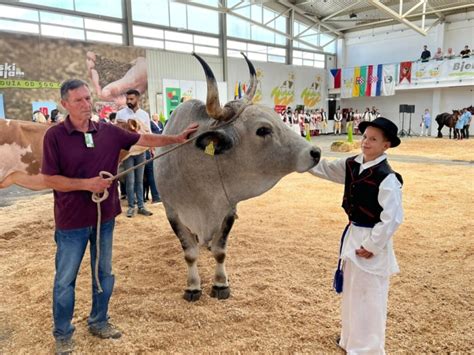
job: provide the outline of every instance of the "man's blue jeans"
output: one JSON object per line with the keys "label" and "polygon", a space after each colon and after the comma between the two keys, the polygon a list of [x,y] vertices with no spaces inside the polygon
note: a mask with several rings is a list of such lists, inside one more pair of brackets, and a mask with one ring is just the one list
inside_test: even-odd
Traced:
{"label": "man's blue jeans", "polygon": [[[154,161],[151,161],[145,165],[144,170],[144,174],[146,177],[151,193],[152,197],[152,201],[156,201],[160,200],[160,196],[156,186],[154,174]],[[145,153],[145,156],[146,160],[151,159],[151,155],[148,149]]]}
{"label": "man's blue jeans", "polygon": [[54,329],[53,334],[56,339],[67,339],[71,338],[75,328],[71,323],[74,311],[76,278],[88,243],[90,240],[90,247],[92,278],[92,308],[88,321],[89,327],[100,329],[108,323],[108,306],[114,285],[114,277],[112,273],[112,254],[113,234],[115,218],[101,224],[100,243],[99,278],[103,292],[99,294],[94,276],[96,253],[96,227],[90,227],[68,230],[55,230],[55,240],[57,247],[55,264],[56,270],[53,293],[53,307]]}
{"label": "man's blue jeans", "polygon": [[[136,199],[139,208],[143,208],[144,206],[143,186],[144,166],[142,166],[130,172],[126,176],[126,189],[128,204],[129,207],[133,208],[135,205],[135,201]],[[145,153],[143,153],[135,156],[131,156],[124,161],[123,164],[124,169],[126,170],[139,164],[145,161]]]}

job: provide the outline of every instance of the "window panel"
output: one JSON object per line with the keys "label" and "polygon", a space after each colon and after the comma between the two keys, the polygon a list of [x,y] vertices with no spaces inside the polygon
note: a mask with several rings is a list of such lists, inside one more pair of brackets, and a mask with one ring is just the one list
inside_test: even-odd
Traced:
{"label": "window panel", "polygon": [[259,45],[248,43],[247,46],[249,51],[258,52],[262,52],[266,53],[267,51],[267,46],[263,45]]}
{"label": "window panel", "polygon": [[314,67],[321,68],[325,68],[325,64],[324,62],[316,61],[314,63]]}
{"label": "window panel", "polygon": [[0,18],[0,30],[4,30],[9,31],[26,33],[39,34],[39,25],[30,23],[24,23],[16,21],[10,20],[1,20]]}
{"label": "window panel", "polygon": [[251,5],[251,19],[257,22],[262,23],[262,9],[261,5]]}
{"label": "window panel", "polygon": [[195,48],[195,52],[204,54],[219,55],[219,49],[214,47],[201,46],[195,45],[194,48]]}
{"label": "window panel", "polygon": [[312,66],[314,65],[314,61],[312,60],[303,60],[303,65],[308,66]]}
{"label": "window panel", "polygon": [[231,15],[230,14],[227,18],[227,26],[228,36],[233,37],[243,38],[246,39],[250,39],[250,23]]}
{"label": "window panel", "polygon": [[268,54],[283,56],[286,56],[286,50],[284,48],[268,47]]}
{"label": "window panel", "polygon": [[286,61],[286,57],[276,56],[272,55],[268,55],[268,61],[280,63],[285,63]]}
{"label": "window panel", "polygon": [[218,38],[208,37],[204,36],[194,35],[194,43],[199,44],[203,44],[203,45],[219,47],[219,42]]}
{"label": "window panel", "polygon": [[243,42],[240,42],[229,40],[227,42],[227,47],[232,49],[236,49],[246,51],[247,49],[247,44]]}
{"label": "window panel", "polygon": [[168,50],[174,51],[191,53],[193,50],[193,45],[191,44],[174,42],[170,41],[165,41],[165,49]]}
{"label": "window panel", "polygon": [[269,30],[267,30],[258,26],[252,26],[252,28],[251,39],[257,41],[271,43],[273,44],[275,42],[274,37],[274,33]]}
{"label": "window panel", "polygon": [[47,36],[55,37],[66,38],[81,40],[85,40],[85,37],[84,32],[82,29],[78,29],[62,27],[58,26],[41,24],[41,34]]}
{"label": "window panel", "polygon": [[[263,23],[266,23],[276,17],[277,13],[274,12],[265,8],[263,8]],[[275,28],[275,22],[277,21],[271,21],[267,26],[274,28]]]}
{"label": "window panel", "polygon": [[218,6],[218,0],[195,0],[192,2],[199,3],[205,5],[216,7]]}
{"label": "window panel", "polygon": [[227,56],[230,57],[236,57],[240,58],[241,56],[240,51],[230,50],[227,51]]}
{"label": "window panel", "polygon": [[136,37],[134,37],[134,45],[139,46],[148,47],[153,48],[164,49],[164,41],[148,39],[144,38]]}
{"label": "window panel", "polygon": [[182,42],[186,42],[191,43],[193,42],[191,34],[182,33],[170,31],[165,31],[165,39],[170,40]]}
{"label": "window panel", "polygon": [[122,34],[123,30],[122,25],[121,23],[116,23],[108,21],[97,20],[93,19],[86,19],[88,18],[84,19],[85,27],[88,29],[97,30],[107,32],[111,32],[119,34]]}
{"label": "window panel", "polygon": [[284,33],[286,33],[286,27],[287,17],[283,16],[280,16],[280,17],[276,19],[275,28],[276,29]]}
{"label": "window panel", "polygon": [[302,59],[297,58],[293,58],[293,64],[296,65],[302,65]]}
{"label": "window panel", "polygon": [[77,11],[106,16],[119,18],[123,18],[122,5],[122,0],[75,0],[75,10]]}
{"label": "window panel", "polygon": [[303,52],[301,51],[293,51],[293,57],[300,58],[304,57],[303,56]]}
{"label": "window panel", "polygon": [[17,7],[0,5],[0,17],[7,18],[18,19],[37,22],[38,20],[38,11],[19,8]]}
{"label": "window panel", "polygon": [[143,22],[165,26],[169,26],[168,0],[135,0],[131,2],[132,8],[132,16],[133,20]]}
{"label": "window panel", "polygon": [[196,7],[188,5],[188,29],[196,31],[203,32],[218,34],[219,32],[219,24],[218,17],[219,13],[213,10],[209,10]]}
{"label": "window panel", "polygon": [[325,59],[325,55],[324,54],[320,54],[314,53],[314,59],[318,61],[323,61],[324,63]]}
{"label": "window panel", "polygon": [[336,53],[336,41],[335,41],[331,43],[330,44],[323,47],[324,51],[331,53]]}
{"label": "window panel", "polygon": [[74,10],[74,7],[73,0],[19,0],[19,2],[34,4],[64,9],[73,10]]}
{"label": "window panel", "polygon": [[187,11],[186,6],[185,4],[177,3],[173,1],[169,2],[170,8],[170,26],[178,28],[182,28],[186,29],[187,27]]}
{"label": "window panel", "polygon": [[65,15],[57,13],[48,12],[40,11],[40,19],[42,23],[46,23],[62,25],[66,26],[84,28],[84,22],[82,17]]}
{"label": "window panel", "polygon": [[287,39],[286,37],[278,34],[275,34],[275,44],[282,45],[286,45]]}
{"label": "window panel", "polygon": [[123,44],[123,38],[121,35],[104,33],[100,32],[90,31],[86,31],[86,39],[89,41],[96,41],[101,42],[112,43]]}
{"label": "window panel", "polygon": [[250,52],[248,52],[248,58],[252,60],[262,61],[266,62],[267,60],[267,55],[265,54]]}
{"label": "window panel", "polygon": [[135,24],[133,27],[133,31],[134,35],[153,38],[162,39],[164,38],[164,31],[162,30],[154,29],[141,26],[136,26]]}
{"label": "window panel", "polygon": [[303,52],[303,58],[306,59],[313,59],[314,57],[313,53],[305,52]]}

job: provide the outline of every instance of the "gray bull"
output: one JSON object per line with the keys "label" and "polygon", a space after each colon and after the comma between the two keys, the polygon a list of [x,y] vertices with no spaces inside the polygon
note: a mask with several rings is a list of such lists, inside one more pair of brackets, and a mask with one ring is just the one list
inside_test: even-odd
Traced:
{"label": "gray bull", "polygon": [[[189,301],[197,301],[201,295],[201,284],[197,266],[199,245],[206,245],[211,251],[216,261],[215,275],[211,296],[220,299],[226,299],[231,295],[224,263],[225,259],[227,238],[236,218],[236,206],[238,202],[258,196],[269,190],[284,176],[295,171],[304,172],[316,165],[320,158],[320,149],[314,147],[284,124],[275,112],[269,108],[250,103],[257,87],[256,72],[251,62],[245,57],[250,70],[251,82],[245,98],[228,102],[224,107],[220,106],[216,80],[209,66],[199,56],[195,55],[203,67],[207,78],[207,104],[197,100],[190,100],[180,105],[173,113],[163,133],[168,134],[177,134],[186,128],[191,122],[199,123],[198,137],[193,143],[184,146],[157,160],[158,186],[170,225],[181,242],[188,269],[187,286],[183,297]],[[168,148],[160,148],[159,153],[165,152]]]}

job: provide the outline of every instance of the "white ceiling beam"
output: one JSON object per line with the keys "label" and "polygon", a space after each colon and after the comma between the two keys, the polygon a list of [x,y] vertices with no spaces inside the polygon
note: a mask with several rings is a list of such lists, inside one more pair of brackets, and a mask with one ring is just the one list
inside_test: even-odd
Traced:
{"label": "white ceiling beam", "polygon": [[400,0],[399,9],[399,15],[401,16],[403,12],[403,0]]}
{"label": "white ceiling beam", "polygon": [[405,13],[400,17],[403,18],[404,18],[408,16],[408,15],[414,11],[420,6],[425,3],[426,0],[420,0],[418,3],[411,8]]}
{"label": "white ceiling beam", "polygon": [[337,29],[325,23],[322,23],[319,19],[315,17],[311,17],[306,15],[304,10],[300,8],[295,6],[286,0],[277,0],[280,4],[292,9],[293,10],[301,16],[307,19],[313,23],[315,22],[319,24],[331,32],[338,35],[338,36],[342,37],[345,35]]}
{"label": "white ceiling beam", "polygon": [[424,36],[426,36],[426,32],[405,18],[400,16],[399,14],[383,4],[378,0],[369,0],[369,2],[384,12],[397,21],[406,25]]}
{"label": "white ceiling beam", "polygon": [[424,31],[425,29],[425,24],[426,8],[427,0],[424,0],[422,14],[422,20],[421,27]]}
{"label": "white ceiling beam", "polygon": [[324,22],[331,18],[332,18],[343,12],[344,12],[360,3],[360,0],[354,2],[350,5],[341,9],[322,19],[321,18],[321,22]]}
{"label": "white ceiling beam", "polygon": [[302,35],[311,29],[317,24],[315,23],[313,23],[313,24],[301,32],[297,34],[294,38],[296,39],[302,37]]}

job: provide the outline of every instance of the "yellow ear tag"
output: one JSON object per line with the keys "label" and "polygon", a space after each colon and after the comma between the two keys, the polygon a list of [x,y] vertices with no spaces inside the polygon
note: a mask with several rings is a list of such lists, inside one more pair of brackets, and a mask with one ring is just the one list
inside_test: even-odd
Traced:
{"label": "yellow ear tag", "polygon": [[208,145],[206,147],[204,152],[209,155],[214,156],[215,152],[215,150],[214,146],[213,141],[210,141]]}

